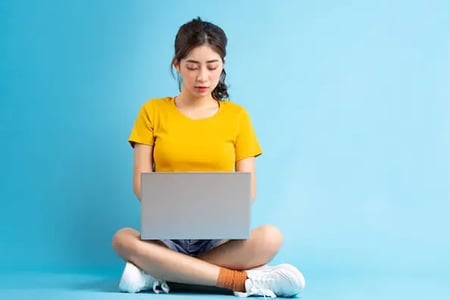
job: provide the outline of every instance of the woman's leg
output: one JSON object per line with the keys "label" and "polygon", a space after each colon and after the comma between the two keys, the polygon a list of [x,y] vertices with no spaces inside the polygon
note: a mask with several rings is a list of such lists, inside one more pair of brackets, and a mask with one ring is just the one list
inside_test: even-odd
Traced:
{"label": "woman's leg", "polygon": [[220,267],[202,260],[179,253],[167,248],[158,242],[148,241],[142,241],[138,232],[130,228],[126,228],[118,231],[113,239],[113,247],[122,258],[126,261],[130,261],[147,273],[158,279],[172,282],[211,286],[215,286],[217,283]]}
{"label": "woman's leg", "polygon": [[194,258],[187,255],[181,254],[169,249],[157,242],[141,241],[139,233],[133,229],[128,228],[120,230],[115,236],[113,242],[113,247],[124,260],[132,262],[154,277],[174,282],[195,284],[202,285],[215,285],[217,280],[220,268],[218,266],[236,270],[245,270],[263,265],[269,262],[281,247],[282,241],[282,236],[280,232],[277,228],[270,225],[264,225],[253,230],[249,239],[245,240],[235,240],[226,242],[215,248]]}
{"label": "woman's leg", "polygon": [[263,226],[254,230],[250,238],[244,241],[231,241],[223,244],[197,258],[182,254],[169,249],[157,242],[141,241],[139,233],[132,229],[122,229],[114,236],[113,247],[124,260],[132,262],[145,272],[161,280],[179,283],[224,287],[236,292],[243,292],[241,296],[259,295],[270,296],[294,296],[304,287],[304,277],[295,267],[288,265],[280,265],[267,270],[252,270],[245,272],[233,270],[233,268],[242,270],[256,267],[268,262],[278,250],[281,244],[281,235],[278,230],[271,226]]}
{"label": "woman's leg", "polygon": [[205,261],[219,266],[236,270],[245,270],[254,268],[268,263],[280,249],[283,240],[281,232],[275,227],[270,225],[263,225],[253,230],[248,240],[236,240],[228,241],[209,251],[198,256],[198,258]]}

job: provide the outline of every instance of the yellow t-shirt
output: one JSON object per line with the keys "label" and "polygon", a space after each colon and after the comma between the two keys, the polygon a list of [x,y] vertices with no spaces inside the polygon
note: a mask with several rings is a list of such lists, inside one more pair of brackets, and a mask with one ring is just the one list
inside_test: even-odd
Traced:
{"label": "yellow t-shirt", "polygon": [[249,116],[244,108],[230,101],[221,101],[218,111],[211,117],[200,119],[191,119],[179,111],[175,104],[173,97],[152,99],[145,103],[140,110],[129,138],[129,142],[133,147],[135,143],[153,145],[153,154],[155,171],[163,171],[168,172],[175,171],[235,171],[235,162],[245,158],[258,156],[262,153]]}

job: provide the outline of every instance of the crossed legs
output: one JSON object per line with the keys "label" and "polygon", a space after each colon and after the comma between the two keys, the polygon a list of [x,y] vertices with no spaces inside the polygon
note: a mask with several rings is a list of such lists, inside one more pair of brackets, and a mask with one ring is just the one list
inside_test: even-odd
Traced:
{"label": "crossed legs", "polygon": [[253,230],[249,239],[245,240],[239,240],[227,241],[213,249],[196,257],[192,257],[184,254],[179,253],[167,248],[163,243],[154,241],[141,241],[139,232],[130,228],[125,228],[118,231],[113,238],[113,247],[120,256],[126,261],[130,261],[148,274],[159,279],[171,282],[209,286],[216,286],[219,275],[220,267],[235,270],[244,270],[254,268],[268,263],[280,249],[282,242],[282,235],[278,229],[270,225],[264,225]]}

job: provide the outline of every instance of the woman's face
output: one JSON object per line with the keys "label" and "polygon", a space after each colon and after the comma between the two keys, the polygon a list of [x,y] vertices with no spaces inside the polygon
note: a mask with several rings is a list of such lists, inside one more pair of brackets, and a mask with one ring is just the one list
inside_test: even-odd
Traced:
{"label": "woman's face", "polygon": [[176,62],[174,65],[177,70],[181,75],[183,83],[182,92],[186,92],[197,98],[211,95],[212,92],[218,84],[223,67],[223,63],[220,55],[207,45],[202,45],[191,50],[189,54],[184,58],[180,60],[178,64]]}

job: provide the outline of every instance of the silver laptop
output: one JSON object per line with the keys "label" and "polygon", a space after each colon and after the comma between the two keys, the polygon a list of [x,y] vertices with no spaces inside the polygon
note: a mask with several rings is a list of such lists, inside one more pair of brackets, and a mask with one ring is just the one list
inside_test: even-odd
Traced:
{"label": "silver laptop", "polygon": [[249,237],[250,229],[250,173],[243,172],[150,172],[141,174],[141,238],[149,240],[159,239],[245,239]]}

